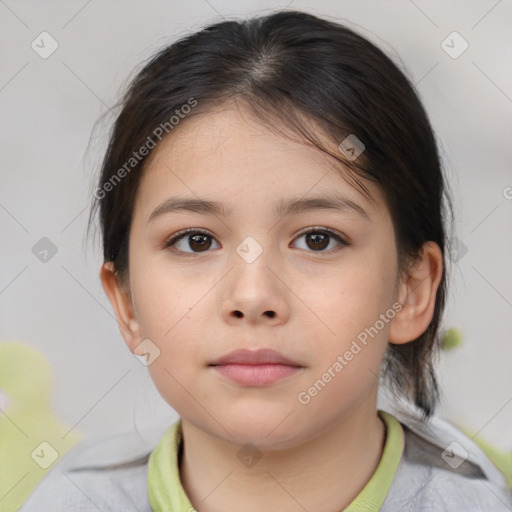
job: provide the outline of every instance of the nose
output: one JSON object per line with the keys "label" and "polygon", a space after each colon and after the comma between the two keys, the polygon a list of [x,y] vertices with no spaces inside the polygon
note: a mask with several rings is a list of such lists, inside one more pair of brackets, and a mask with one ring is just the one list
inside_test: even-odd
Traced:
{"label": "nose", "polygon": [[235,325],[239,325],[244,322],[253,325],[262,324],[277,325],[287,322],[290,314],[289,298],[290,292],[282,279],[277,277],[277,273],[272,267],[269,261],[261,255],[256,261],[249,263],[242,260],[235,261],[235,266],[226,278],[221,294],[221,314],[226,322]]}

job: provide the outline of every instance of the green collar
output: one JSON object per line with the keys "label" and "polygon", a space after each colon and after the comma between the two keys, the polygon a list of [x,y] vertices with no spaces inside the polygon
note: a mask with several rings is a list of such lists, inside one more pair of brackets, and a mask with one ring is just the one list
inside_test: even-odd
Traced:
{"label": "green collar", "polygon": [[[148,494],[151,507],[154,512],[163,512],[172,510],[174,512],[189,512],[194,510],[181,484],[179,473],[178,456],[183,439],[180,419],[173,426],[168,429],[151,454],[148,463]],[[387,412],[379,410],[380,415],[386,424],[386,440],[382,456],[378,466],[372,477],[356,498],[343,512],[359,512],[371,510],[378,510],[383,504],[397,470],[404,449],[404,434],[399,421]]]}

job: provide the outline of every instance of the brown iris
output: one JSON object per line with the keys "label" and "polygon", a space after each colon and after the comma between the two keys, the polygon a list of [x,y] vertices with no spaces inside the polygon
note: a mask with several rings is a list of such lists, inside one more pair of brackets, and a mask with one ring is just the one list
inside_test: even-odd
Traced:
{"label": "brown iris", "polygon": [[329,235],[325,234],[317,233],[306,233],[306,243],[311,243],[313,244],[312,248],[310,245],[310,248],[315,249],[325,249],[328,245],[329,239]]}
{"label": "brown iris", "polygon": [[193,235],[189,235],[188,239],[189,247],[193,250],[199,252],[210,249],[211,243],[211,237],[205,234],[197,234]]}

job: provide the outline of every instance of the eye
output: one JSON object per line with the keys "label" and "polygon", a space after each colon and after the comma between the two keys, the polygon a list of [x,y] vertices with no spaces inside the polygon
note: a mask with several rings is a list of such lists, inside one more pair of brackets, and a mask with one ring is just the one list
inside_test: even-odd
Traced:
{"label": "eye", "polygon": [[[195,254],[205,252],[212,248],[212,241],[218,244],[216,248],[221,247],[209,232],[195,228],[190,228],[174,235],[165,241],[164,246],[166,249],[172,247],[174,252],[189,254]],[[330,252],[334,249],[325,250],[334,240],[338,245],[345,246],[350,245],[341,235],[331,229],[317,226],[309,228],[301,233],[295,240],[305,236],[306,249],[312,249],[312,252]]]}
{"label": "eye", "polygon": [[192,228],[179,232],[175,235],[174,235],[165,242],[164,249],[174,246],[179,250],[176,252],[181,252],[191,254],[205,252],[211,248],[213,237],[208,232],[196,228]]}
{"label": "eye", "polygon": [[305,237],[306,249],[310,248],[315,252],[331,252],[332,248],[327,251],[323,250],[334,240],[339,244],[337,245],[346,246],[350,244],[339,234],[328,228],[318,227],[307,228],[307,231],[302,232],[297,238]]}

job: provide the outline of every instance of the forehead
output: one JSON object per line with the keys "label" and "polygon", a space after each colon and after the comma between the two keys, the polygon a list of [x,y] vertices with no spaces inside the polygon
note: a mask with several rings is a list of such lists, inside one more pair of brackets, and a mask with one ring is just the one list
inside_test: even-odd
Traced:
{"label": "forehead", "polygon": [[216,197],[227,204],[249,200],[252,196],[260,199],[277,198],[305,197],[337,193],[375,215],[385,206],[380,189],[373,183],[365,180],[365,185],[372,197],[371,201],[357,188],[346,182],[349,175],[348,168],[318,149],[277,134],[253,115],[249,110],[228,104],[209,112],[196,115],[186,119],[161,142],[149,157],[139,188],[138,200],[156,204],[166,195],[186,195],[190,197]]}

